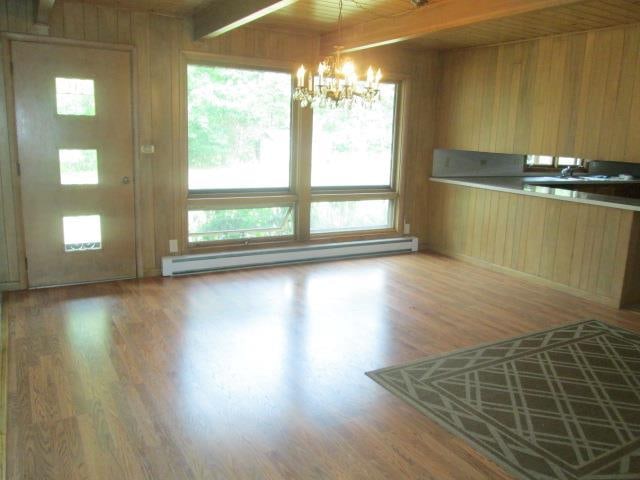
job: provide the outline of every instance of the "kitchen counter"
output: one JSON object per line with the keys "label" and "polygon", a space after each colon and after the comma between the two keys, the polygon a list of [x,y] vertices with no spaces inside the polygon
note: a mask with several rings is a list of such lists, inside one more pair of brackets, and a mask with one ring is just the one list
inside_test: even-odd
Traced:
{"label": "kitchen counter", "polygon": [[570,185],[555,187],[526,184],[522,176],[512,177],[433,177],[429,183],[426,214],[428,227],[424,244],[430,250],[478,264],[485,267],[532,280],[597,302],[616,307],[640,304],[640,199],[619,197],[568,190]]}
{"label": "kitchen counter", "polygon": [[[639,184],[640,180],[593,180],[589,181],[581,180],[558,180],[542,182],[546,185],[540,185],[538,181],[526,181],[532,177],[518,176],[520,177],[430,177],[431,181],[504,192],[555,199],[634,211],[640,211],[640,199],[617,197],[599,194],[576,191],[562,188],[563,184],[584,185]],[[557,187],[548,185],[548,183],[558,183]]]}

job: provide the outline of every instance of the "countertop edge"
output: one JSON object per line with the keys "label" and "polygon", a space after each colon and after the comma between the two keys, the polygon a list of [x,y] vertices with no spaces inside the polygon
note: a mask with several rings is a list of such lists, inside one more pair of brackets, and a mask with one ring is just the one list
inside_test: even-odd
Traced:
{"label": "countertop edge", "polygon": [[603,195],[591,194],[579,192],[585,197],[569,197],[558,195],[551,193],[533,192],[511,187],[487,184],[485,183],[475,182],[471,179],[467,180],[439,177],[430,177],[428,180],[439,183],[444,183],[482,189],[543,198],[593,205],[632,211],[640,211],[640,205],[632,205],[611,200],[599,199],[593,198],[593,195],[604,197]]}

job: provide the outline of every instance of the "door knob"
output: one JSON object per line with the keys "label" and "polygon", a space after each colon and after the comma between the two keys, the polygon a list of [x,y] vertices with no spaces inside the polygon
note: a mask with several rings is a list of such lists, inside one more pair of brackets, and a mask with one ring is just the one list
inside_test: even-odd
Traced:
{"label": "door knob", "polygon": [[125,184],[125,185],[130,183],[130,180],[128,176],[126,176],[122,178],[122,183]]}

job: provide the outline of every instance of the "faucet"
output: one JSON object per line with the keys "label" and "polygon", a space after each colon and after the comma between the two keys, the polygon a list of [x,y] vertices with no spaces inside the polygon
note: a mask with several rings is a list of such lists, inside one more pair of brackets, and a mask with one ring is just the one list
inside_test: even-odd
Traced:
{"label": "faucet", "polygon": [[572,177],[574,172],[578,167],[576,166],[570,165],[561,170],[560,175],[562,178]]}

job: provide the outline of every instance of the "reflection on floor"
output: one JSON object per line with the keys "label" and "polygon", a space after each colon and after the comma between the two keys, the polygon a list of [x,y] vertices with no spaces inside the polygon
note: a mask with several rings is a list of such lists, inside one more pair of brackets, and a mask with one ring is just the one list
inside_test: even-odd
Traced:
{"label": "reflection on floor", "polygon": [[225,479],[400,478],[505,479],[510,477],[491,462],[364,376],[365,371],[579,320],[595,318],[640,331],[640,313],[621,312],[542,287],[439,256],[418,254],[167,279],[151,279],[7,294],[4,309],[10,324],[9,363],[8,478],[190,478]]}

